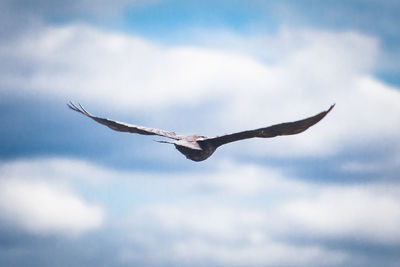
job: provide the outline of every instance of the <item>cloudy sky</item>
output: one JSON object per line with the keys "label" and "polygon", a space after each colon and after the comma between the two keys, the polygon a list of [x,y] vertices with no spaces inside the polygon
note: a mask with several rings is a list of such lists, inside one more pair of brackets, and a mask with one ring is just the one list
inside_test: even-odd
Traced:
{"label": "cloudy sky", "polygon": [[[278,1],[249,0],[187,1],[174,0],[56,1],[0,0],[0,266],[172,266],[400,266],[400,226],[400,3],[394,0]],[[172,130],[182,134],[217,135],[310,117],[336,103],[334,110],[321,122],[300,135],[270,139],[254,139],[223,146],[208,160],[200,163],[189,161],[170,145],[153,142],[154,138],[114,132],[68,109],[67,101],[80,102],[93,114],[136,124]]]}

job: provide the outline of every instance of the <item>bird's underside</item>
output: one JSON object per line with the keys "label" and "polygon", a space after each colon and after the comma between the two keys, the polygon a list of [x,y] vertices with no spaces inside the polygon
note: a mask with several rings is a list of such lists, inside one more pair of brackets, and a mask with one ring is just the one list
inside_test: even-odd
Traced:
{"label": "bird's underside", "polygon": [[232,142],[256,137],[263,138],[269,138],[278,136],[291,135],[300,133],[317,123],[327,115],[332,109],[334,106],[333,104],[329,109],[309,118],[292,122],[288,122],[257,129],[245,131],[214,137],[208,137],[195,135],[189,136],[179,135],[175,133],[158,129],[134,125],[94,116],[85,110],[81,105],[77,106],[70,102],[68,107],[114,130],[122,132],[135,133],[145,135],[155,135],[172,139],[171,141],[158,141],[156,142],[174,144],[177,150],[193,161],[202,161],[210,157],[219,146]]}

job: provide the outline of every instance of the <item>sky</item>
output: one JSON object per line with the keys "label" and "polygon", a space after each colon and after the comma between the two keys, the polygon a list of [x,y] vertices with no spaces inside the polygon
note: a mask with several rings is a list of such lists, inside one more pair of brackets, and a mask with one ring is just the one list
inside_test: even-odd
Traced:
{"label": "sky", "polygon": [[[394,0],[280,1],[249,0],[185,1],[178,0],[54,1],[0,0],[0,266],[321,266],[400,266],[400,228],[400,3]],[[66,105],[69,101],[80,103],[93,114],[125,122],[164,129],[187,135],[195,134],[213,136],[305,118],[337,105],[323,120],[305,132],[295,136],[247,140],[220,147],[211,158],[202,162],[190,162],[171,145],[153,142],[159,138],[115,132],[69,109]]]}

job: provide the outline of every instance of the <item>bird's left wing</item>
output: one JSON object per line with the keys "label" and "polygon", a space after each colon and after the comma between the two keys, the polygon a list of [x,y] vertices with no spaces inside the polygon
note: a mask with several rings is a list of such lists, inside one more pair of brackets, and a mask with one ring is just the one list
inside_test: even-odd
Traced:
{"label": "bird's left wing", "polygon": [[176,133],[148,127],[134,125],[116,121],[104,118],[97,117],[88,112],[78,103],[79,107],[71,102],[67,106],[71,109],[80,113],[112,129],[117,131],[124,132],[135,133],[143,135],[156,135],[178,140],[182,139],[184,136],[176,134]]}
{"label": "bird's left wing", "polygon": [[269,138],[278,136],[298,134],[304,131],[313,125],[317,123],[327,115],[332,109],[334,106],[333,104],[329,109],[320,113],[316,115],[305,119],[292,122],[288,122],[257,129],[253,130],[244,131],[225,135],[212,138],[206,138],[197,142],[201,145],[203,143],[208,143],[216,148],[224,144],[240,140],[257,137],[262,138]]}

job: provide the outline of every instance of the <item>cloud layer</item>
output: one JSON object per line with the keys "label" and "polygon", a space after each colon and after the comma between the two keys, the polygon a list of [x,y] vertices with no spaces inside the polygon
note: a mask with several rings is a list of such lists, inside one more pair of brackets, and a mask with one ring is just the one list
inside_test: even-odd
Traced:
{"label": "cloud layer", "polygon": [[[110,170],[78,160],[52,159],[17,161],[2,165],[0,197],[1,222],[6,226],[34,236],[80,237],[94,229],[106,229],[117,236],[104,245],[114,247],[111,257],[114,265],[136,264],[161,266],[166,264],[240,266],[287,265],[308,266],[317,262],[321,265],[364,265],[369,263],[369,256],[358,252],[362,246],[381,246],[392,249],[400,245],[400,234],[396,226],[400,223],[399,186],[391,179],[385,183],[385,171],[398,169],[400,150],[398,141],[400,114],[398,89],[382,83],[372,75],[380,52],[379,42],[374,38],[355,32],[294,31],[283,27],[277,34],[246,38],[227,32],[218,35],[201,33],[197,45],[166,45],[135,36],[104,31],[82,24],[74,24],[61,27],[45,27],[31,35],[25,35],[0,45],[0,58],[9,65],[1,69],[0,76],[3,97],[28,95],[57,102],[80,100],[95,114],[109,114],[113,118],[145,117],[149,126],[164,125],[178,132],[189,133],[202,129],[201,134],[213,135],[303,118],[320,112],[336,101],[336,106],[332,113],[318,125],[301,135],[278,140],[255,140],[240,143],[221,149],[222,156],[214,162],[184,171],[168,173]],[[223,158],[251,156],[256,159],[307,156],[343,157],[349,155],[348,149],[367,153],[363,160],[338,160],[337,168],[346,181],[348,174],[358,173],[361,180],[365,173],[376,175],[367,184],[316,184],[300,180],[296,175],[265,165],[239,163],[233,160],[217,161]],[[168,162],[164,148],[152,146],[148,152],[158,160]],[[121,158],[130,150],[116,141],[113,145]],[[399,259],[390,254],[385,262],[391,263]],[[382,158],[374,154],[389,147]],[[112,220],[104,221],[105,214],[113,214]],[[333,244],[350,244],[341,248]],[[324,180],[320,171],[317,180]],[[138,151],[134,157],[143,157]],[[185,119],[180,116],[185,110]]]}
{"label": "cloud layer", "polygon": [[[372,150],[379,150],[383,146],[391,146],[392,152],[398,155],[400,150],[397,138],[400,131],[400,94],[398,90],[379,81],[372,75],[379,50],[377,39],[354,32],[333,33],[318,31],[293,31],[283,28],[277,35],[245,40],[239,36],[221,35],[219,43],[225,42],[227,49],[223,50],[212,44],[197,46],[167,46],[138,37],[98,30],[88,26],[75,24],[62,27],[47,27],[42,29],[37,36],[27,35],[0,47],[0,57],[11,66],[2,70],[0,76],[4,94],[30,94],[44,98],[52,98],[65,101],[78,100],[86,105],[95,114],[103,113],[111,114],[134,114],[146,116],[148,123],[169,127],[175,131],[191,134],[202,129],[199,134],[214,135],[304,118],[327,108],[335,101],[336,107],[326,119],[306,133],[276,142],[268,143],[268,150],[256,142],[234,145],[242,155],[249,153],[261,156],[299,156],[332,155],[353,146],[357,149],[369,142]],[[177,117],[176,123],[164,124],[172,117]],[[263,56],[259,55],[260,44],[265,44]],[[184,118],[178,114],[182,111],[189,115]],[[233,40],[238,41],[236,46],[231,46]]]}
{"label": "cloud layer", "polygon": [[[398,266],[400,261],[400,186],[398,180],[400,169],[400,92],[398,87],[385,84],[381,79],[398,84],[398,6],[394,1],[347,1],[306,5],[283,1],[166,1],[150,0],[84,1],[68,0],[57,3],[50,1],[0,0],[0,197],[0,266],[260,266]],[[80,102],[94,114],[136,124],[161,128],[184,134],[216,135],[304,118],[315,114],[336,103],[335,109],[322,121],[301,135],[270,139],[253,139],[221,147],[210,160],[196,164],[186,160],[171,146],[154,143],[149,137],[116,133],[67,109],[65,103],[71,100]]]}
{"label": "cloud layer", "polygon": [[[132,244],[140,244],[146,247],[148,253],[141,256],[154,259],[152,252],[158,251],[159,262],[190,262],[197,258],[199,262],[206,261],[218,265],[253,265],[257,266],[270,265],[312,265],[317,262],[321,265],[339,265],[354,264],[358,261],[365,263],[364,258],[355,254],[357,245],[362,244],[389,246],[397,246],[400,241],[400,236],[396,226],[400,219],[400,208],[398,196],[399,186],[395,184],[372,183],[364,186],[356,185],[349,186],[321,185],[298,181],[273,169],[235,163],[222,166],[214,173],[198,177],[185,174],[175,179],[168,179],[168,190],[186,191],[189,197],[183,202],[168,203],[167,199],[133,210],[131,219],[126,225],[131,232]],[[354,245],[355,252],[348,248],[330,247],[329,242],[346,242]],[[138,259],[134,250],[125,250],[121,257],[127,261],[131,255],[133,261]]]}
{"label": "cloud layer", "polygon": [[[55,181],[60,173],[60,168],[54,173],[55,177],[46,176],[46,166],[35,166],[35,163],[31,162],[29,164],[17,162],[10,165],[3,163],[0,167],[2,174],[0,178],[0,220],[11,227],[17,227],[29,233],[43,235],[60,235],[70,237],[77,236],[88,231],[99,228],[102,224],[104,220],[104,211],[100,206],[88,203],[62,183]],[[20,169],[21,165],[25,165],[26,168]],[[54,166],[54,162],[49,164]]]}
{"label": "cloud layer", "polygon": [[[133,264],[152,265],[179,264],[184,265],[253,266],[277,265],[308,266],[316,262],[320,265],[368,265],[368,255],[358,253],[359,246],[372,246],[397,247],[400,243],[400,233],[397,226],[400,220],[399,184],[374,182],[358,185],[315,184],[299,180],[286,174],[279,169],[235,162],[220,162],[217,167],[202,173],[182,172],[165,173],[149,172],[124,172],[111,170],[77,160],[61,159],[41,159],[43,160],[10,162],[1,166],[3,172],[14,179],[2,178],[2,186],[0,191],[2,219],[23,229],[29,233],[68,236],[100,227],[104,212],[112,214],[104,227],[115,237],[108,240],[101,249],[112,245],[114,253],[110,256],[116,265]],[[102,211],[99,205],[88,204],[81,199],[89,197],[108,210]],[[351,244],[344,247],[331,246],[336,242]],[[48,182],[49,171],[57,178],[52,182]],[[81,195],[64,190],[66,186],[73,188]],[[17,180],[14,175],[22,176],[36,178]],[[396,260],[395,256],[391,255],[386,262]],[[96,179],[91,177],[97,172]]]}

